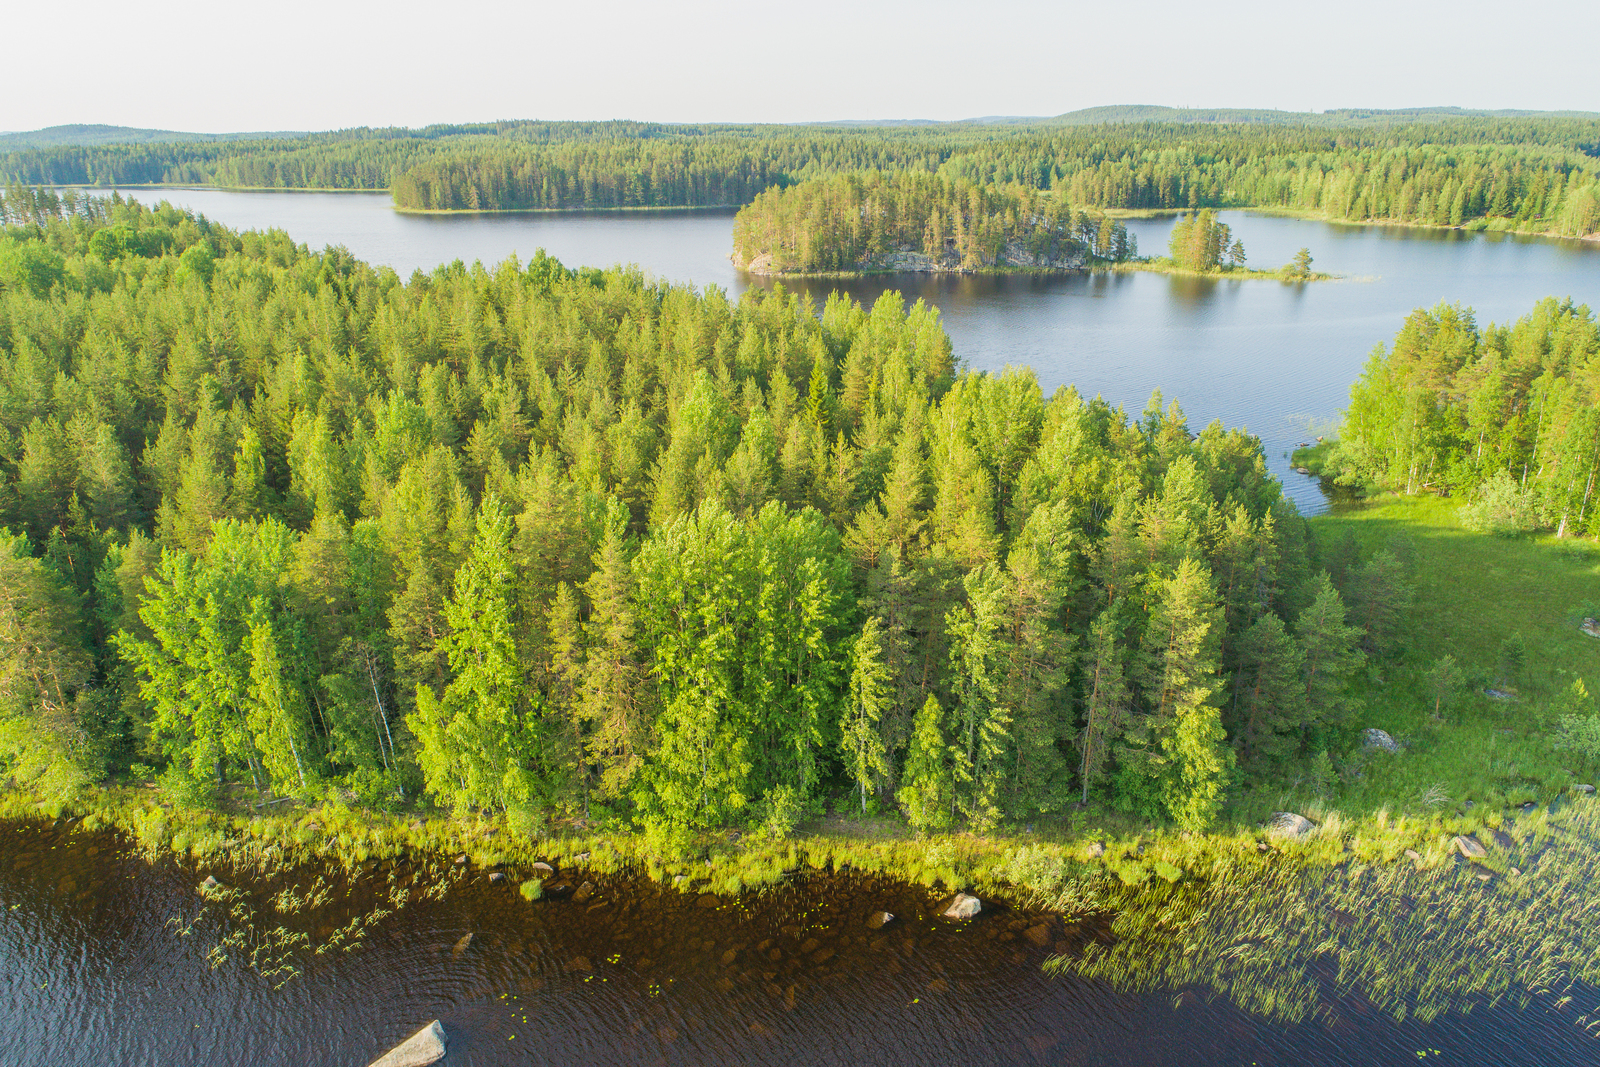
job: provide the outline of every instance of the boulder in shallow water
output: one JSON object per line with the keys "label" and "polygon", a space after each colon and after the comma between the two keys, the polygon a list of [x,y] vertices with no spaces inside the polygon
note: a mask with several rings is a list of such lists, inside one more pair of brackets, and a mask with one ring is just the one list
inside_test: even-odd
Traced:
{"label": "boulder in shallow water", "polygon": [[1486,858],[1487,852],[1485,848],[1473,835],[1457,835],[1453,841],[1453,845],[1463,857],[1474,860]]}
{"label": "boulder in shallow water", "polygon": [[1363,747],[1380,749],[1390,753],[1400,753],[1404,747],[1383,729],[1369,728],[1363,732]]}
{"label": "boulder in shallow water", "polygon": [[531,870],[534,877],[548,880],[555,874],[555,870],[553,866],[546,862],[540,861],[532,864]]}
{"label": "boulder in shallow water", "polygon": [[887,911],[882,910],[871,913],[866,922],[867,928],[873,930],[878,930],[885,926],[894,920],[895,916]]}
{"label": "boulder in shallow water", "polygon": [[209,895],[223,888],[222,885],[214,876],[208,875],[205,880],[200,883],[199,888],[199,892],[203,895]]}
{"label": "boulder in shallow water", "polygon": [[489,873],[489,883],[500,883],[506,881],[506,875],[502,872],[497,871]]}
{"label": "boulder in shallow water", "polygon": [[444,1057],[446,1053],[445,1033],[441,1023],[436,1019],[387,1053],[371,1063],[368,1067],[428,1067]]}
{"label": "boulder in shallow water", "polygon": [[959,920],[969,920],[976,917],[982,910],[981,901],[975,896],[965,893],[957,893],[943,913],[944,917]]}
{"label": "boulder in shallow water", "polygon": [[1294,812],[1274,812],[1265,827],[1270,835],[1282,837],[1300,837],[1314,829],[1316,825],[1305,817]]}

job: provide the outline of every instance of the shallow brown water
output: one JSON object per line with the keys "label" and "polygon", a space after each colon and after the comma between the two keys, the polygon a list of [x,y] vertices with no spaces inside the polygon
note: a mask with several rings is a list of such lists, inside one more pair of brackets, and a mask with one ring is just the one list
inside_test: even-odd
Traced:
{"label": "shallow brown water", "polygon": [[[417,900],[376,925],[354,951],[289,952],[301,975],[283,985],[251,968],[240,948],[214,969],[208,957],[224,932],[223,905],[203,901],[194,888],[209,869],[140,858],[118,836],[31,823],[0,828],[0,1062],[20,1065],[167,1064],[362,1065],[435,1016],[448,1028],[453,1067],[522,1064],[1039,1064],[1084,1065],[1481,1063],[1486,1064],[1580,1064],[1600,1062],[1600,1044],[1575,1022],[1583,997],[1567,1009],[1489,1007],[1430,1025],[1398,1024],[1351,1001],[1329,1006],[1331,1020],[1300,1026],[1270,1026],[1196,993],[1124,996],[1094,983],[1048,978],[1038,968],[1050,951],[1069,950],[1097,932],[995,902],[971,925],[934,919],[936,899],[923,889],[850,872],[799,877],[780,888],[734,900],[664,890],[650,883],[562,871],[569,884],[596,883],[593,897],[524,902],[514,888],[524,871],[493,885],[485,872],[432,868],[418,887],[454,880],[440,900]],[[355,879],[331,878],[327,903],[280,919],[263,908],[285,880],[244,884],[243,902],[287,929],[319,942],[419,872],[406,863],[369,866]],[[865,919],[880,908],[898,917],[881,931],[869,929]]]}

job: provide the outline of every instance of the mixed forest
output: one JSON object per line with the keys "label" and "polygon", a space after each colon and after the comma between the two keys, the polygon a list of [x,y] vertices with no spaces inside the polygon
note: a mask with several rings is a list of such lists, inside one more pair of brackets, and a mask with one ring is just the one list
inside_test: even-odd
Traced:
{"label": "mixed forest", "polygon": [[314,254],[279,233],[237,233],[176,209],[38,192],[7,195],[0,253],[0,759],[16,781],[67,792],[108,775],[158,776],[172,795],[202,804],[225,784],[283,796],[337,789],[377,807],[428,800],[448,809],[494,809],[527,826],[560,812],[605,810],[663,832],[751,821],[784,828],[829,796],[860,810],[899,811],[917,828],[989,827],[1089,801],[1198,829],[1240,788],[1327,763],[1357,728],[1347,683],[1365,659],[1392,654],[1408,588],[1404,560],[1384,549],[1325,568],[1307,527],[1267,473],[1257,439],[1213,424],[1196,433],[1159,395],[1137,418],[1064,388],[1046,399],[1029,370],[974,374],[958,365],[934,309],[888,294],[871,307],[754,290],[738,301],[622,271],[570,270],[547,257],[397,276],[334,249]]}
{"label": "mixed forest", "polygon": [[864,176],[846,175],[767,190],[735,216],[732,259],[741,267],[756,266],[769,273],[859,271],[889,262],[889,257],[913,254],[935,269],[980,270],[1003,266],[1083,266],[1091,260],[1124,261],[1138,252],[1124,225],[1101,214],[1074,210],[1062,199],[1019,186],[981,186],[965,181],[950,182],[929,175],[904,172],[887,177],[874,171]]}
{"label": "mixed forest", "polygon": [[1489,226],[1580,236],[1600,231],[1600,124],[1591,118],[1349,113],[1299,122],[1183,121],[875,126],[748,126],[519,122],[398,129],[359,129],[283,138],[21,148],[0,156],[0,182],[61,185],[192,184],[262,188],[389,189],[397,207],[409,210],[503,210],[746,205],[772,186],[871,171],[925,174],[981,186],[1015,186],[1058,194],[1081,209],[1191,210],[1248,206],[1277,208],[1348,221],[1387,220],[1438,226]]}
{"label": "mixed forest", "polygon": [[1600,534],[1600,502],[1596,498],[1596,477],[1600,472],[1600,330],[1589,307],[1550,297],[1512,325],[1479,327],[1471,310],[1452,304],[1413,312],[1391,345],[1377,348],[1354,387],[1339,441],[1329,454],[1325,472],[1350,484],[1372,486],[1406,494],[1452,492],[1467,495],[1466,522],[1481,529],[1509,533],[1551,528],[1559,534]]}

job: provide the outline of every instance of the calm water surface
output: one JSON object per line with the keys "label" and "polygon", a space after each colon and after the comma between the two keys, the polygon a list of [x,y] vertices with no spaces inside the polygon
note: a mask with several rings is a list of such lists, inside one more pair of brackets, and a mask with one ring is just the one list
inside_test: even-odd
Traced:
{"label": "calm water surface", "polygon": [[[1066,383],[1139,412],[1156,388],[1182,404],[1195,429],[1215,418],[1258,434],[1289,495],[1309,514],[1325,506],[1317,482],[1291,473],[1286,453],[1333,425],[1373,345],[1391,339],[1407,312],[1443,301],[1471,305],[1482,322],[1512,320],[1547,295],[1600,304],[1600,244],[1384,227],[1355,227],[1227,212],[1223,215],[1246,246],[1251,264],[1268,268],[1288,261],[1302,245],[1311,249],[1317,269],[1360,280],[1294,285],[1267,280],[1232,281],[1145,274],[979,277],[899,275],[856,281],[790,282],[822,299],[836,287],[867,303],[890,288],[939,306],[958,355],[974,368],[997,370],[1008,364],[1032,366],[1047,393]],[[463,216],[405,216],[391,210],[387,194],[255,193],[198,190],[133,190],[139,200],[169,199],[236,228],[281,228],[311,248],[342,244],[361,258],[408,274],[457,259],[493,263],[542,248],[570,265],[635,264],[663,279],[721,286],[733,294],[769,281],[738,273],[729,262],[731,212],[656,212]],[[1170,218],[1129,222],[1145,253],[1164,253]]]}
{"label": "calm water surface", "polygon": [[[448,1029],[453,1067],[532,1064],[795,1065],[1050,1065],[1140,1067],[1399,1064],[1419,1062],[1491,1065],[1575,1065],[1596,1062],[1600,1045],[1575,1019],[1600,993],[1583,989],[1573,1007],[1488,1007],[1427,1025],[1399,1024],[1354,1000],[1326,1004],[1326,1019],[1301,1026],[1270,1026],[1194,992],[1126,997],[1093,983],[1046,978],[1038,966],[1051,951],[1070,951],[1102,933],[996,903],[971,925],[934,920],[935,900],[920,890],[856,874],[820,875],[734,902],[595,877],[594,898],[524,902],[512,886],[470,871],[437,903],[418,903],[379,925],[354,952],[295,956],[304,973],[279,990],[240,962],[240,950],[215,969],[207,959],[220,931],[195,890],[206,869],[136,858],[119,838],[36,825],[0,825],[0,1044],[8,1066],[68,1067],[111,1064],[360,1067],[436,1016]],[[411,868],[371,864],[355,882],[336,879],[330,904],[280,921],[319,939],[373,902],[372,887],[410,878]],[[879,932],[864,922],[878,908],[898,916]]]}

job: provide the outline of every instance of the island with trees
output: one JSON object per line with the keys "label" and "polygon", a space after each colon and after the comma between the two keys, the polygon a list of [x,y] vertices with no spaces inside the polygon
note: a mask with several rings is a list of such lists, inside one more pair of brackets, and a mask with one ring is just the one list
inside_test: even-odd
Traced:
{"label": "island with trees", "polygon": [[1022,187],[989,187],[906,172],[888,176],[873,172],[811,181],[765,191],[735,217],[732,259],[739,268],[758,274],[864,273],[898,271],[947,272],[1081,269],[1095,262],[1126,262],[1136,255],[1136,245],[1122,224],[1100,213],[1076,212],[1063,200]]}

